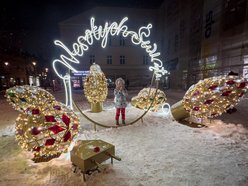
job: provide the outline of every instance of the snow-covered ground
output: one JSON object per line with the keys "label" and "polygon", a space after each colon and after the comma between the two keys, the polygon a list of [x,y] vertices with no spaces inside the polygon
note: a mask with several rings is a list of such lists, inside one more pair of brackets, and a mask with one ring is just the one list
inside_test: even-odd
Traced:
{"label": "snow-covered ground", "polygon": [[[195,185],[248,185],[248,99],[243,99],[237,107],[238,111],[233,114],[223,114],[222,116],[205,123],[207,127],[201,128],[192,128],[172,120],[160,111],[155,113],[149,112],[144,118],[143,123],[140,121],[133,125],[115,129],[113,128],[108,129],[97,127],[97,131],[93,131],[93,125],[81,116],[81,128],[78,139],[101,139],[107,142],[114,144],[116,148],[116,155],[122,158],[122,161],[114,161],[114,165],[110,165],[110,160],[106,161],[107,166],[106,170],[100,173],[95,172],[91,175],[86,177],[87,183],[83,182],[83,176],[78,172],[73,174],[69,153],[63,155],[59,158],[46,163],[35,164],[30,160],[31,156],[28,152],[23,151],[17,144],[14,138],[14,122],[19,112],[13,110],[3,98],[0,99],[0,140],[0,185],[115,185]],[[92,118],[107,125],[114,123],[114,112],[112,90],[109,97],[104,106],[104,112],[95,114],[89,112],[89,106],[85,101],[80,90],[73,93],[75,101],[84,112]],[[166,93],[168,98],[168,102],[172,104],[180,100],[185,93],[181,91],[169,90]],[[143,112],[129,105],[127,109],[127,122],[134,120]],[[63,101],[63,92],[54,92],[57,99]],[[136,94],[137,90],[129,91],[130,98]]]}

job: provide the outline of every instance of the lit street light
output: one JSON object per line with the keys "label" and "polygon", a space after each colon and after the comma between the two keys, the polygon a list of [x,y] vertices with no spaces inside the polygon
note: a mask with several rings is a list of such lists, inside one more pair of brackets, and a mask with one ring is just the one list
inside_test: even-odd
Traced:
{"label": "lit street light", "polygon": [[6,67],[7,66],[10,64],[7,62],[4,63]]}
{"label": "lit street light", "polygon": [[34,77],[33,77],[31,85],[39,86],[39,82],[38,78],[40,77],[37,77],[37,71],[36,66],[37,64],[34,60],[32,63],[34,67],[34,72],[33,70],[34,74]]}

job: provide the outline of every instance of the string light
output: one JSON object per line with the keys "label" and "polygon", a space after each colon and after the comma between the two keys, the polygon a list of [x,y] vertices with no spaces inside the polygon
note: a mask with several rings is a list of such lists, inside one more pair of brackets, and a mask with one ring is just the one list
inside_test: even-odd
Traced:
{"label": "string light", "polygon": [[191,116],[198,118],[211,118],[220,115],[230,108],[233,108],[240,100],[240,99],[247,90],[248,86],[247,80],[244,78],[240,78],[237,76],[219,76],[205,79],[200,81],[196,84],[189,88],[185,95],[183,99],[183,104],[185,109],[189,112]]}
{"label": "string light", "polygon": [[100,66],[96,64],[93,64],[90,68],[90,74],[85,78],[84,83],[84,93],[86,97],[90,103],[101,103],[105,101],[108,93],[107,82],[106,78],[104,74],[101,70]]}
{"label": "string light", "polygon": [[7,101],[11,104],[14,109],[19,111],[21,112],[25,112],[30,106],[31,105],[35,105],[37,109],[39,109],[41,112],[45,105],[49,104],[55,101],[55,99],[53,95],[47,91],[38,87],[34,86],[31,86],[25,85],[23,86],[17,86],[10,88],[6,90],[6,95]]}
{"label": "string light", "polygon": [[[80,57],[84,55],[84,53],[88,50],[90,46],[94,44],[94,40],[101,40],[101,47],[104,48],[107,46],[108,38],[110,36],[117,36],[121,34],[124,37],[130,37],[133,44],[138,45],[145,50],[147,54],[151,57],[151,61],[154,65],[149,67],[149,70],[154,72],[156,80],[158,80],[164,75],[169,73],[163,66],[163,62],[159,58],[161,52],[157,52],[157,43],[151,43],[151,41],[147,39],[150,35],[150,31],[152,27],[152,24],[148,24],[147,26],[143,26],[139,28],[138,33],[132,30],[128,30],[128,26],[124,24],[129,18],[125,17],[121,20],[119,24],[116,22],[112,22],[110,25],[107,21],[102,27],[102,25],[98,26],[95,25],[95,18],[92,17],[90,21],[90,29],[86,29],[84,34],[78,37],[76,42],[72,44],[72,51],[62,42],[56,39],[54,42],[55,45],[61,47],[68,54],[64,55],[60,55],[60,58],[53,61],[53,67],[56,74],[65,82],[70,81],[67,77],[60,74],[56,68],[57,64],[61,65],[77,73],[77,71],[71,64],[75,63],[78,64],[81,62],[75,57]],[[71,87],[68,88],[67,86],[72,86],[67,83],[65,83],[65,90],[70,94],[67,98],[69,99],[71,94]],[[66,103],[70,103],[70,107],[72,107],[72,100],[66,100]]]}
{"label": "string light", "polygon": [[[166,100],[166,96],[164,92],[158,89],[157,92],[157,94],[155,88],[143,88],[138,94],[138,95],[132,98],[131,103],[134,107],[144,110],[148,109],[149,106],[151,105],[150,111],[157,111],[159,107],[160,107],[164,104]],[[155,99],[154,102],[153,101],[153,97]],[[156,96],[155,95],[155,92],[156,94]]]}
{"label": "string light", "polygon": [[36,87],[22,86],[18,86],[7,90],[6,95],[7,99],[12,106],[16,109],[22,112],[16,120],[16,139],[21,147],[26,150],[33,152],[34,157],[33,160],[35,162],[44,162],[60,156],[60,154],[67,151],[70,144],[74,137],[78,134],[79,124],[79,120],[76,114],[69,108],[65,105],[61,103],[56,101],[52,95],[46,91],[40,88]]}

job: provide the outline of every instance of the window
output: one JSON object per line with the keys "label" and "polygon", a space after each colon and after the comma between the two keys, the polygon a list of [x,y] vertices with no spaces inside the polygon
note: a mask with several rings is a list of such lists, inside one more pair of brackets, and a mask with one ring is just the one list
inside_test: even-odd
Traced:
{"label": "window", "polygon": [[175,34],[175,39],[174,48],[174,52],[177,52],[178,50],[178,34]]}
{"label": "window", "polygon": [[90,64],[96,63],[95,62],[95,55],[90,55]]}
{"label": "window", "polygon": [[222,15],[224,19],[223,20],[223,30],[233,29],[234,27],[238,25],[246,22],[247,6],[247,1],[245,0],[224,0],[224,7]]}
{"label": "window", "polygon": [[148,62],[149,58],[148,57],[150,56],[146,55],[144,56],[143,57],[143,65],[148,65]]}
{"label": "window", "polygon": [[110,36],[108,38],[108,46],[112,46],[112,40]]}
{"label": "window", "polygon": [[123,37],[124,36],[120,36],[120,46],[125,46],[125,41]]}
{"label": "window", "polygon": [[112,64],[112,56],[110,55],[108,56],[107,57],[107,64]]}
{"label": "window", "polygon": [[120,56],[120,64],[125,64],[125,56]]}

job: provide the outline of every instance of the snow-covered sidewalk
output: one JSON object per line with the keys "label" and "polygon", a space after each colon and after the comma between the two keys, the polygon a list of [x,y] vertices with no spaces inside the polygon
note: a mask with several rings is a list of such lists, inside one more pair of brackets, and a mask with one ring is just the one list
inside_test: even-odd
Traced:
{"label": "snow-covered sidewalk", "polygon": [[[14,127],[13,122],[18,113],[8,108],[8,104],[1,100],[0,106],[9,112],[6,117],[1,117],[1,124],[9,120],[8,128],[4,127],[0,130],[0,185],[112,185],[174,185],[243,185],[247,185],[248,181],[248,132],[247,128],[248,115],[248,100],[245,99],[237,106],[238,112],[230,115],[226,114],[208,123],[206,128],[191,128],[170,119],[161,112],[153,113],[148,113],[144,118],[144,122],[138,122],[134,125],[115,129],[108,129],[98,128],[98,131],[92,130],[92,125],[82,117],[81,120],[81,128],[78,139],[100,139],[115,145],[116,149],[116,155],[122,158],[122,162],[115,161],[113,166],[107,161],[107,169],[100,173],[96,172],[87,177],[87,181],[85,184],[80,173],[73,173],[69,157],[69,153],[65,154],[59,158],[46,163],[34,164],[30,159],[30,154],[24,151],[19,147],[14,139]],[[170,90],[167,94],[169,102],[174,103],[180,100],[183,92],[174,92]],[[137,113],[134,108],[130,107],[127,113],[130,118],[135,118]],[[112,113],[107,113],[104,122],[109,123],[113,121]],[[106,112],[112,112],[111,107],[112,98],[110,97],[107,102]],[[99,120],[103,117],[99,114],[91,115],[95,120]],[[81,95],[76,93],[75,98],[80,105]],[[63,93],[57,93],[58,98]],[[4,115],[5,111],[0,114]]]}

